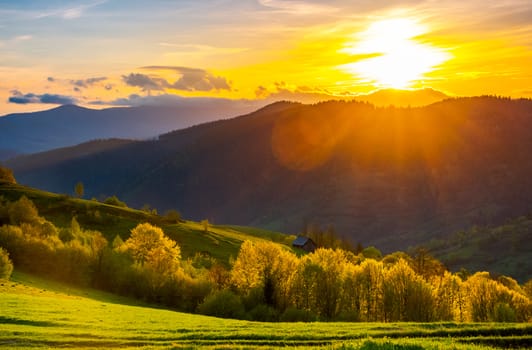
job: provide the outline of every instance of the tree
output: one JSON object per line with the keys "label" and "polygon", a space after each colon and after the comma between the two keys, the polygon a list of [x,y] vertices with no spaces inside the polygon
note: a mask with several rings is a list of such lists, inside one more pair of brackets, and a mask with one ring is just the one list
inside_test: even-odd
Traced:
{"label": "tree", "polygon": [[5,182],[9,183],[16,184],[16,180],[11,169],[0,166],[0,182]]}
{"label": "tree", "polygon": [[171,223],[179,223],[181,220],[181,213],[178,211],[174,209],[170,209],[164,213],[164,220]]}
{"label": "tree", "polygon": [[138,224],[131,232],[131,235],[124,244],[125,250],[129,252],[135,261],[142,266],[145,265],[157,272],[163,274],[171,272],[176,268],[181,255],[180,248],[176,242],[166,237],[161,229],[148,223]]}
{"label": "tree", "polygon": [[291,282],[296,269],[297,261],[297,257],[293,254],[283,249],[277,244],[269,242],[257,242],[245,241],[242,245],[237,258],[233,266],[231,277],[231,281],[233,285],[242,295],[247,296],[255,292],[258,300],[254,302],[262,302],[271,306],[275,306],[282,310],[288,306],[288,302]]}
{"label": "tree", "polygon": [[42,220],[39,216],[38,211],[34,203],[25,196],[21,196],[19,200],[9,205],[8,212],[11,224],[15,225],[19,225],[23,223],[36,224],[40,223]]}
{"label": "tree", "polygon": [[210,225],[209,221],[206,219],[205,219],[200,222],[200,223],[202,226],[205,233],[208,233]]}
{"label": "tree", "polygon": [[9,254],[6,250],[1,247],[0,248],[0,279],[9,279],[13,270],[13,264],[9,258]]}
{"label": "tree", "polygon": [[442,276],[446,269],[445,268],[442,263],[433,257],[432,256],[427,248],[420,246],[415,249],[413,256],[414,268],[415,272],[423,277],[428,280],[432,276]]}
{"label": "tree", "polygon": [[75,193],[78,198],[82,198],[84,194],[84,185],[80,180],[75,186]]}
{"label": "tree", "polygon": [[127,207],[127,204],[124,202],[119,200],[116,196],[117,195],[113,195],[113,196],[106,198],[104,201],[105,204],[112,205],[120,207]]}
{"label": "tree", "polygon": [[384,309],[386,317],[386,321],[411,321],[424,322],[433,321],[433,312],[434,305],[431,286],[415,273],[405,260],[401,259],[385,273],[384,284]]}

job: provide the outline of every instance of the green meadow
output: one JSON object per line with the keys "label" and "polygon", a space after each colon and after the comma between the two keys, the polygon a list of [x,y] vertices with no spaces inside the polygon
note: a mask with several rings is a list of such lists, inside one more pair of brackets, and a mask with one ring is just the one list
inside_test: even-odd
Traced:
{"label": "green meadow", "polygon": [[102,348],[169,349],[248,349],[299,348],[322,349],[483,349],[528,348],[532,347],[532,324],[477,323],[297,323],[267,323],[225,319],[176,312],[151,307],[138,301],[90,289],[82,289],[16,272],[10,281],[0,281],[0,347],[8,349],[67,348],[85,349]]}

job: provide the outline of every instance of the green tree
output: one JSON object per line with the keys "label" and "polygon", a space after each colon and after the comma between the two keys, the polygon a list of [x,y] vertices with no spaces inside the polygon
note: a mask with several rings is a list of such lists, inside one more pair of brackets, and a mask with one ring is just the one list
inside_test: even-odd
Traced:
{"label": "green tree", "polygon": [[241,294],[247,297],[255,291],[258,301],[276,307],[282,311],[288,306],[290,295],[290,288],[297,264],[297,257],[293,254],[281,248],[280,245],[270,242],[257,242],[245,241],[242,245],[237,258],[235,261],[231,275],[231,283]]}
{"label": "green tree", "polygon": [[210,225],[209,221],[206,219],[205,219],[200,222],[200,223],[202,226],[205,233],[208,233]]}
{"label": "green tree", "polygon": [[11,169],[0,166],[0,182],[6,182],[14,184],[16,184],[16,180]]}
{"label": "green tree", "polygon": [[84,194],[84,186],[83,182],[79,181],[75,186],[75,193],[78,198],[82,198]]}
{"label": "green tree", "polygon": [[181,220],[181,213],[178,211],[174,209],[173,209],[166,211],[164,214],[164,220],[170,223],[179,223]]}
{"label": "green tree", "polygon": [[104,200],[104,203],[107,204],[116,206],[121,207],[127,207],[127,204],[124,202],[119,200],[116,196],[117,195],[112,195],[114,196],[109,197]]}
{"label": "green tree", "polygon": [[161,228],[152,225],[148,223],[138,224],[131,232],[131,236],[124,243],[125,250],[129,252],[135,261],[141,265],[146,265],[156,272],[163,274],[172,272],[177,267],[181,254],[179,245],[174,241],[165,236]]}
{"label": "green tree", "polygon": [[0,279],[9,279],[13,270],[13,264],[9,258],[9,254],[6,250],[1,247],[0,248]]}
{"label": "green tree", "polygon": [[25,196],[22,196],[19,200],[15,202],[10,204],[8,209],[8,213],[10,221],[13,225],[19,225],[23,223],[36,224],[40,223],[42,220],[39,216],[38,211],[34,203]]}

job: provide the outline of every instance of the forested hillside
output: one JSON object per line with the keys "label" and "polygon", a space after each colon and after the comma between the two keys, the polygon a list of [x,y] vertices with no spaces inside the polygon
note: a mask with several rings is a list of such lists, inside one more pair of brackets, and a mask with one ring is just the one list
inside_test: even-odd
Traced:
{"label": "forested hillside", "polygon": [[160,210],[177,208],[190,218],[198,220],[208,218],[211,222],[243,224],[296,233],[310,223],[324,227],[333,225],[338,233],[366,246],[375,245],[386,251],[403,249],[434,239],[445,239],[449,234],[472,227],[504,224],[508,219],[530,214],[532,199],[532,159],[528,151],[532,148],[532,101],[487,97],[451,99],[421,108],[377,108],[369,104],[353,102],[331,102],[309,105],[277,103],[243,117],[206,124],[163,135],[156,141],[132,143],[110,150],[47,163],[46,159],[56,159],[53,152],[15,160],[9,163],[21,183],[69,194],[77,182],[82,180],[88,197],[104,198],[115,194],[136,208],[148,204]]}

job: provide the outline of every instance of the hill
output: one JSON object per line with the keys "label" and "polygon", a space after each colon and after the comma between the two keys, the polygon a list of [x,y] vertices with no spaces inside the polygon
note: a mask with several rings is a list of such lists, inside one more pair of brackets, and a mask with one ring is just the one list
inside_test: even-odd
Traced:
{"label": "hill", "polygon": [[462,268],[472,271],[486,270],[498,274],[511,275],[524,282],[532,276],[532,243],[530,239],[532,235],[532,215],[519,217],[497,226],[475,226],[467,230],[461,230],[443,239],[437,239],[426,243],[432,254],[442,261],[451,271],[458,271]]}
{"label": "hill", "polygon": [[163,135],[157,140],[131,143],[115,149],[47,164],[56,151],[9,162],[19,182],[56,192],[71,193],[76,181],[83,181],[88,197],[116,195],[138,208],[147,203],[160,210],[176,208],[192,219],[261,227],[283,232],[299,232],[306,223],[335,226],[337,232],[365,245],[375,245],[386,252],[403,249],[474,226],[497,225],[532,211],[532,159],[529,154],[532,144],[532,101],[485,97],[450,99],[420,108],[378,108],[361,102],[329,102],[312,105],[277,103],[245,116],[201,125]]}
{"label": "hill", "polygon": [[261,230],[249,227],[223,226],[209,225],[207,232],[201,223],[184,220],[178,222],[150,212],[111,205],[92,200],[84,200],[33,189],[28,187],[0,182],[0,198],[11,201],[18,200],[21,196],[25,196],[34,202],[41,215],[56,225],[62,227],[69,227],[71,220],[74,216],[82,227],[89,230],[96,230],[102,233],[107,240],[111,242],[118,235],[124,240],[128,238],[131,230],[140,223],[149,222],[162,227],[167,235],[179,244],[184,258],[193,258],[198,252],[205,257],[210,257],[227,265],[230,258],[236,257],[242,243],[247,240],[256,241],[264,240],[277,242],[288,246],[295,237],[276,232]]}
{"label": "hill", "polygon": [[428,88],[424,88],[426,89],[412,90],[382,89],[366,95],[360,95],[353,98],[358,101],[368,102],[376,106],[380,106],[385,107],[389,106],[404,107],[416,107],[423,106],[438,102],[450,97],[440,91]]}
{"label": "hill", "polygon": [[200,103],[183,101],[178,105],[142,106],[125,108],[111,108],[100,110],[89,109],[73,105],[66,105],[40,112],[12,114],[0,118],[0,160],[5,160],[17,155],[40,152],[62,147],[70,146],[96,139],[118,138],[129,139],[146,139],[153,138],[162,133],[217,119],[226,118],[249,112],[260,106],[260,102],[203,99]]}
{"label": "hill", "polygon": [[334,349],[419,349],[448,348],[450,343],[454,349],[486,349],[530,346],[532,329],[528,324],[494,323],[461,324],[447,323],[416,324],[412,323],[301,323],[266,323],[224,319],[151,308],[136,301],[89,289],[82,289],[59,283],[54,283],[17,272],[11,282],[4,281],[0,282],[0,343],[12,349],[73,347],[78,349],[101,348],[142,348],[157,349],[178,348],[200,348],[211,349],[243,347],[247,348],[268,349],[287,346]]}

